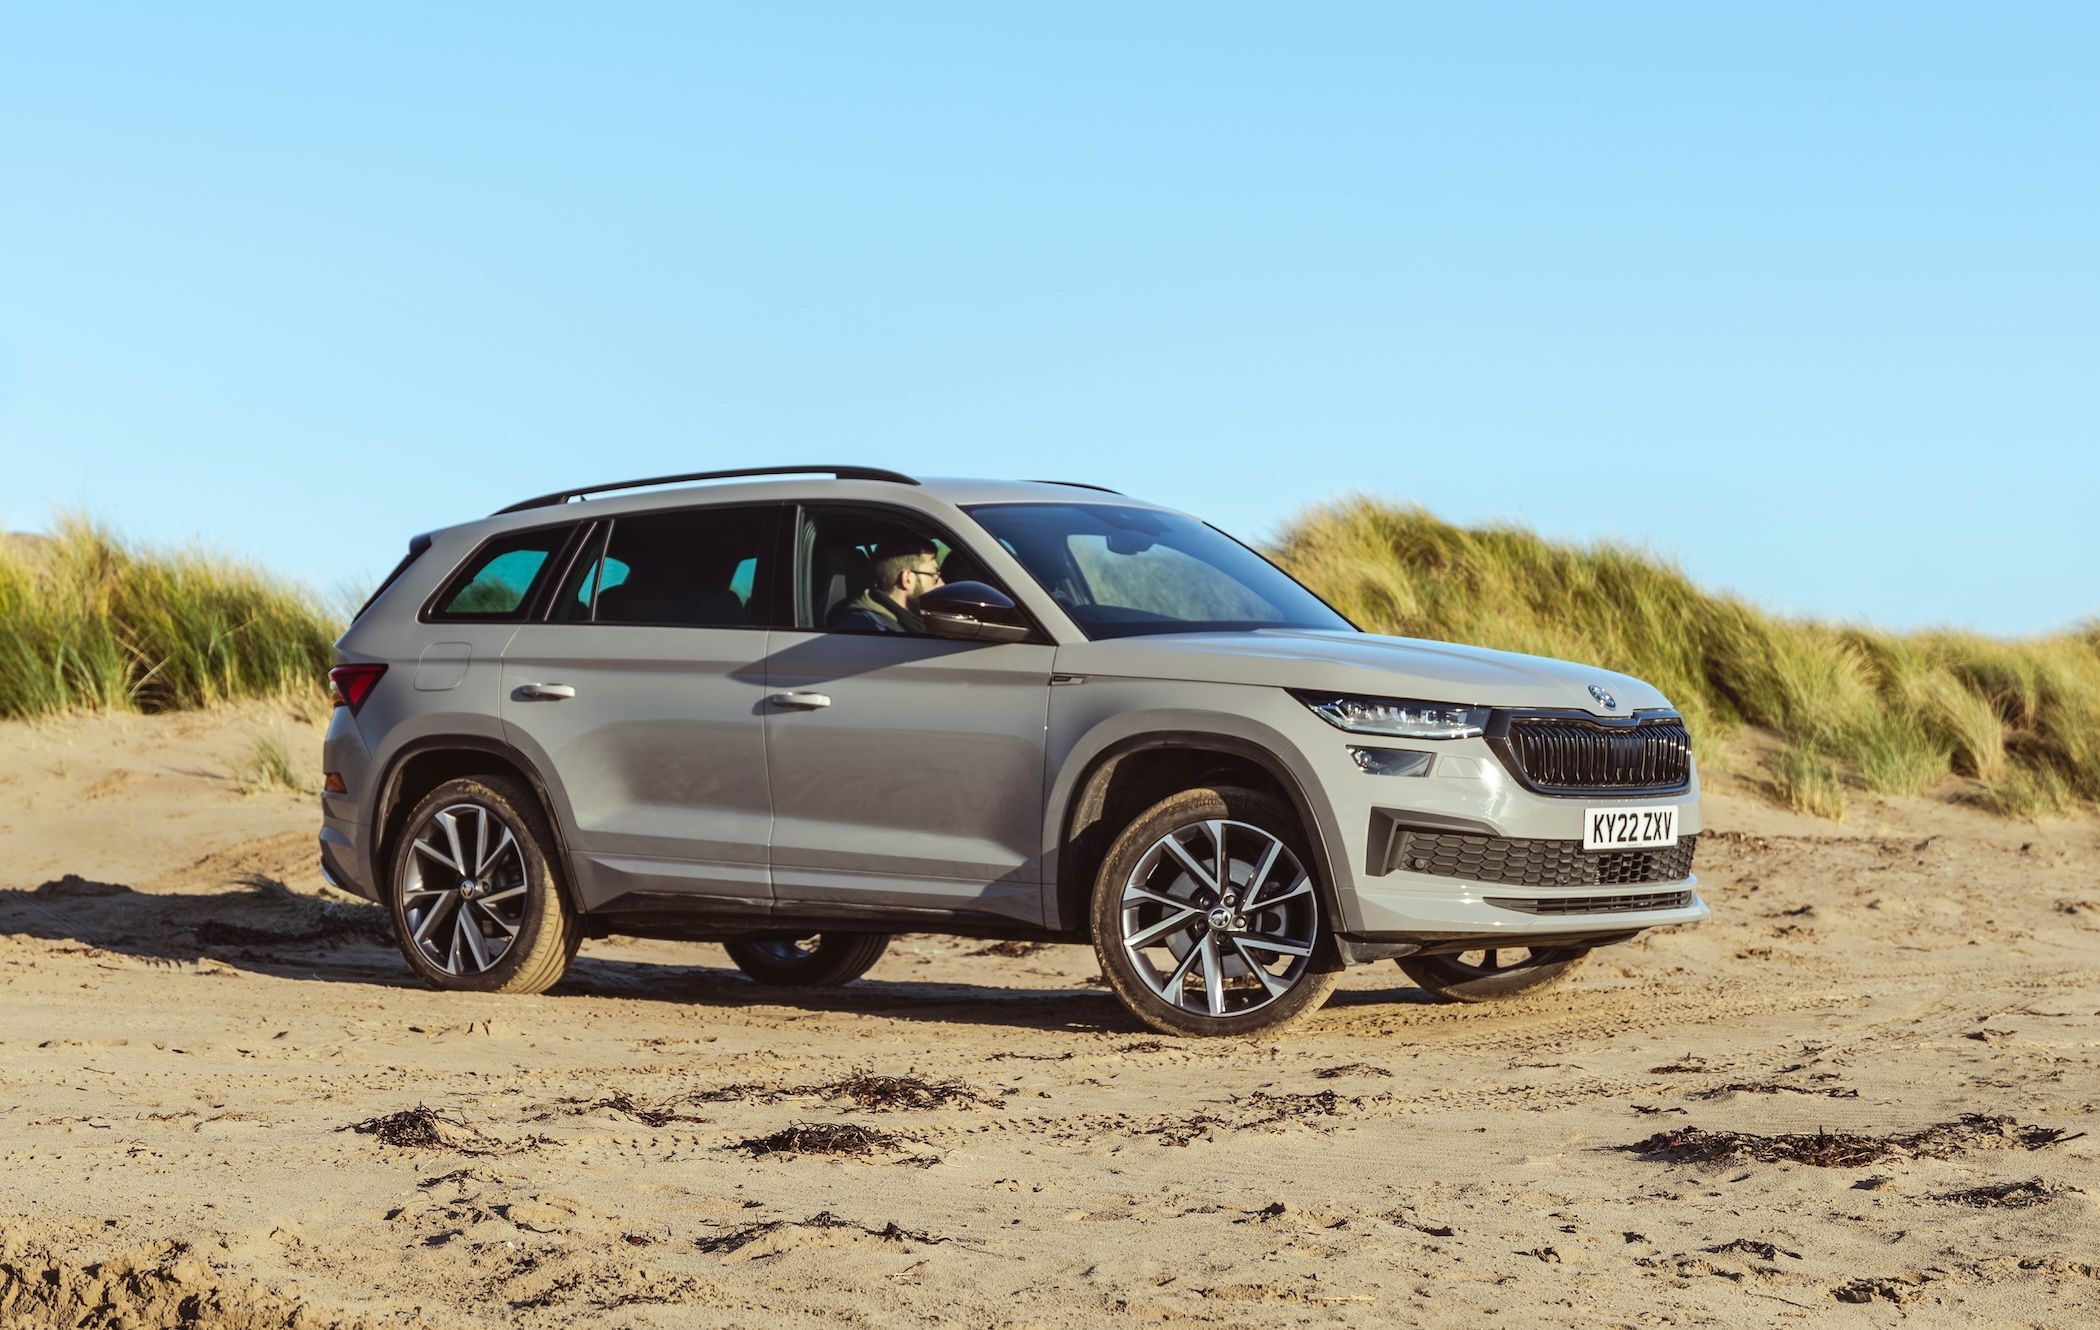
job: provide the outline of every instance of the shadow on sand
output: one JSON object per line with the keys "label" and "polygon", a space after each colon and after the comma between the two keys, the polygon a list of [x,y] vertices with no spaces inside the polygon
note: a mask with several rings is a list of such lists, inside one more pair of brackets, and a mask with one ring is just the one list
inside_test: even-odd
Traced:
{"label": "shadow on sand", "polygon": [[[206,893],[159,893],[69,876],[33,888],[0,890],[0,933],[180,964],[209,960],[289,980],[355,984],[422,992],[394,944],[388,920],[375,905],[317,900],[294,892],[277,880],[257,873],[241,879],[238,888]],[[667,1002],[709,1007],[783,1007],[930,1022],[1088,1033],[1134,1033],[1142,1029],[1103,988],[1032,989],[864,978],[843,989],[761,987],[733,969],[581,955],[550,995]]]}

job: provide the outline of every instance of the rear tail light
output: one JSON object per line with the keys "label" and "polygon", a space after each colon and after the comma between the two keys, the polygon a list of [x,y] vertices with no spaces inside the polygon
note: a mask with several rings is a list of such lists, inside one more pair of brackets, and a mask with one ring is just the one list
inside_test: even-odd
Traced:
{"label": "rear tail light", "polygon": [[335,706],[347,707],[354,717],[388,666],[384,664],[355,664],[333,667],[328,674],[332,702]]}

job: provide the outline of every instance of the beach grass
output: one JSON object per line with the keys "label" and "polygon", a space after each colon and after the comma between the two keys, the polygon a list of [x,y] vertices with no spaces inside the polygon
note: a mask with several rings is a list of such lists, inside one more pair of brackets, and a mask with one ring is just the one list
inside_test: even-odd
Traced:
{"label": "beach grass", "polygon": [[28,717],[78,710],[168,711],[261,696],[309,697],[322,688],[339,623],[305,590],[235,560],[190,550],[168,552],[137,550],[94,521],[68,516],[47,536],[0,537],[0,717]]}
{"label": "beach grass", "polygon": [[233,773],[236,782],[243,790],[251,793],[280,789],[302,794],[311,792],[311,785],[294,759],[291,745],[282,735],[266,734],[254,738],[244,760]]}

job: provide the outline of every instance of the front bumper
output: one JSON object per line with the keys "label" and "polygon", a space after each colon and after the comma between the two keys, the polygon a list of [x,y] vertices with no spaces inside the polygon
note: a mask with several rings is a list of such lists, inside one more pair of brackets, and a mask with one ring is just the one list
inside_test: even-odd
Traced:
{"label": "front bumper", "polygon": [[[1624,936],[1652,927],[1697,923],[1711,914],[1691,869],[1691,847],[1702,828],[1696,767],[1681,793],[1649,797],[1548,795],[1525,787],[1484,739],[1418,742],[1356,738],[1338,731],[1299,707],[1269,712],[1311,770],[1308,786],[1325,794],[1342,935],[1367,942],[1441,944],[1469,938],[1548,939]],[[1653,871],[1628,874],[1609,861],[1634,857],[1578,853],[1588,809],[1639,810],[1663,805],[1677,807],[1680,848],[1656,851]],[[1424,751],[1436,759],[1427,775],[1377,775],[1362,770],[1348,754],[1352,744]],[[1401,833],[1426,832],[1435,849],[1421,851]]]}
{"label": "front bumper", "polygon": [[1544,889],[1442,881],[1435,891],[1359,891],[1357,901],[1361,923],[1347,934],[1354,940],[1430,944],[1466,939],[1509,939],[1512,945],[1523,945],[1522,939],[1552,939],[1627,934],[1653,927],[1698,923],[1712,913],[1698,891],[1696,877],[1674,884],[1648,884],[1619,888]]}

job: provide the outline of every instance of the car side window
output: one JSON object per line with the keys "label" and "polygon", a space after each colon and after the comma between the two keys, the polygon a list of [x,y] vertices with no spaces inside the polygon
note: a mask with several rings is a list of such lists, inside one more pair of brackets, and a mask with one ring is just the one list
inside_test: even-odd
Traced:
{"label": "car side window", "polygon": [[620,516],[610,520],[575,564],[555,599],[553,618],[561,622],[688,627],[767,627],[765,608],[772,558],[768,545],[778,510],[768,507],[747,508],[698,508]]}
{"label": "car side window", "polygon": [[797,626],[808,630],[924,633],[910,605],[911,593],[936,585],[931,578],[906,573],[907,585],[882,585],[884,572],[905,560],[916,568],[938,567],[941,583],[992,580],[980,564],[939,529],[891,510],[830,508],[806,510],[800,535],[803,575],[797,607]]}
{"label": "car side window", "polygon": [[566,525],[521,532],[491,540],[476,551],[439,596],[431,618],[452,621],[513,621],[523,619],[531,592],[552,556],[564,545],[574,528]]}

